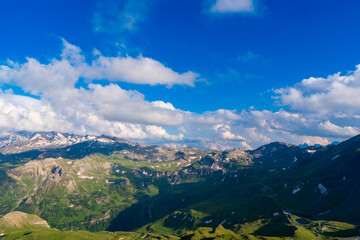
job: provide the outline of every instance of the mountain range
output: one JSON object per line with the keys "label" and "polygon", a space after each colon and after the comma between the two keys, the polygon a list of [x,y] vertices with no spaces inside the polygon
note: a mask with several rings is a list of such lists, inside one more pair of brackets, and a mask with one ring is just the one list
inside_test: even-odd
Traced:
{"label": "mountain range", "polygon": [[235,149],[224,151],[209,150],[205,151],[189,147],[177,149],[167,147],[139,145],[119,138],[106,136],[84,136],[54,132],[16,132],[0,139],[0,217],[0,238],[13,239],[17,237],[25,239],[44,238],[46,234],[63,239],[85,239],[90,236],[96,239],[135,239],[139,238],[160,239],[284,239],[310,239],[352,237],[360,235],[360,209],[358,188],[360,184],[359,172],[360,162],[360,135],[335,145],[303,147],[279,142],[274,142],[252,150]]}

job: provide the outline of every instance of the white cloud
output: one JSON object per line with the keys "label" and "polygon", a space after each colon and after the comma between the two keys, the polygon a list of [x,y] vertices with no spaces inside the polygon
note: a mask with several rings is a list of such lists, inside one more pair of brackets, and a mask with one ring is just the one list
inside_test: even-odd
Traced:
{"label": "white cloud", "polygon": [[231,132],[231,127],[228,125],[220,124],[218,124],[213,127],[216,132],[219,132],[221,137],[226,140],[246,140],[245,138],[239,135],[235,135],[235,134]]}
{"label": "white cloud", "polygon": [[316,78],[312,77],[308,79],[304,79],[298,84],[294,86],[276,90],[283,105],[288,105],[292,110],[312,113],[331,114],[335,112],[338,114],[352,114],[350,115],[360,114],[360,65],[358,65],[354,71],[346,75],[342,75],[338,73],[331,75],[326,78]]}
{"label": "white cloud", "polygon": [[213,12],[222,13],[229,13],[248,12],[254,12],[254,5],[253,0],[216,0],[214,4],[211,8],[212,13]]}
{"label": "white cloud", "polygon": [[22,64],[14,63],[0,66],[0,77],[3,82],[14,83],[24,88],[24,90],[33,94],[45,94],[51,91],[51,95],[57,92],[58,89],[62,89],[73,90],[76,83],[81,77],[87,79],[88,81],[105,79],[115,82],[119,81],[137,84],[164,85],[170,87],[176,84],[194,86],[194,82],[198,79],[199,75],[191,71],[180,74],[165,66],[161,63],[153,59],[141,56],[134,58],[129,56],[123,57],[110,57],[100,56],[94,59],[90,65],[85,61],[85,57],[81,54],[81,50],[76,46],[70,44],[63,40],[64,44],[64,48],[60,60],[54,58],[47,64],[42,64],[34,58],[28,58],[26,62]]}
{"label": "white cloud", "polygon": [[302,138],[302,142],[308,144],[310,146],[317,144],[319,144],[325,146],[330,144],[329,140],[326,138],[319,137],[313,136],[306,136]]}
{"label": "white cloud", "polygon": [[0,129],[13,130],[45,131],[57,130],[65,132],[68,131],[72,131],[74,128],[71,122],[67,121],[67,119],[60,116],[56,114],[54,110],[48,102],[35,99],[31,97],[16,95],[10,92],[2,92],[0,95]]}
{"label": "white cloud", "polygon": [[[9,61],[7,65],[0,66],[0,82],[16,86],[39,98],[28,97],[7,93],[0,96],[1,105],[0,114],[6,115],[0,123],[0,130],[21,130],[25,129],[30,131],[51,130],[64,131],[82,133],[106,134],[135,139],[159,139],[178,140],[182,138],[182,134],[174,135],[168,134],[162,127],[182,124],[184,116],[188,113],[175,109],[172,104],[159,101],[150,102],[145,100],[143,95],[136,91],[127,91],[114,84],[104,86],[97,84],[88,84],[87,89],[74,87],[80,78],[86,78],[88,81],[110,77],[116,82],[116,74],[112,70],[112,66],[101,64],[100,59],[94,60],[92,65],[87,64],[79,47],[69,44],[64,39],[64,48],[60,59],[52,59],[49,63],[44,64],[33,58],[28,58],[25,63],[16,63]],[[107,63],[116,62],[116,66],[120,68],[123,66],[122,60],[131,61],[130,65],[125,63],[124,75],[119,80],[139,83],[143,78],[145,83],[153,84],[158,83],[170,86],[176,83],[182,84],[181,80],[182,76],[165,67],[157,61],[147,58],[117,57],[119,58],[107,58]],[[135,68],[139,76],[128,77],[126,71],[132,72]],[[156,78],[156,74],[162,77],[159,82]],[[175,81],[171,78],[175,76]]]}
{"label": "white cloud", "polygon": [[176,110],[174,106],[169,102],[166,103],[162,101],[155,101],[151,102],[152,105],[156,107],[165,109],[172,110],[172,111]]}
{"label": "white cloud", "polygon": [[[132,139],[148,139],[157,140],[178,141],[183,138],[183,134],[173,135],[169,134],[160,126],[149,124],[140,124],[123,121],[117,121],[106,119],[99,110],[93,107],[94,101],[82,106],[80,105],[71,105],[71,111],[65,111],[44,100],[35,99],[31,97],[16,95],[12,93],[0,93],[0,131],[16,131],[20,130],[37,131],[53,131],[68,132],[82,134],[104,134]],[[80,95],[80,99],[73,99],[80,102],[87,98]],[[128,103],[126,102],[116,102],[120,105]]]}
{"label": "white cloud", "polygon": [[358,127],[347,126],[341,127],[336,125],[332,123],[328,120],[324,121],[319,124],[319,128],[329,132],[328,135],[333,134],[331,135],[340,136],[348,136],[350,137],[356,135],[360,133],[360,128]]}
{"label": "white cloud", "polygon": [[87,67],[88,71],[84,72],[84,77],[91,79],[106,79],[112,81],[120,81],[138,84],[161,85],[166,85],[170,87],[176,84],[183,85],[194,86],[194,82],[198,79],[199,75],[196,73],[190,71],[185,73],[180,74],[163,65],[164,64],[152,59],[141,56],[141,55],[135,58],[129,56],[123,57],[107,57],[101,56],[92,62],[92,65]]}
{"label": "white cloud", "polygon": [[353,136],[360,133],[360,123],[358,117],[360,113],[360,65],[357,65],[356,70],[344,75],[337,73],[324,78],[310,77],[293,86],[275,90],[278,95],[277,97],[280,103],[288,108],[292,115],[286,122],[276,119],[292,133],[325,138],[344,138]]}
{"label": "white cloud", "polygon": [[[112,121],[107,119],[93,107],[93,101],[84,106],[78,105],[72,105],[72,111],[64,111],[46,100],[41,100],[30,97],[18,95],[8,92],[0,93],[0,131],[16,131],[20,130],[37,131],[52,131],[69,132],[81,134],[105,134],[133,139],[151,139],[155,140],[159,139],[171,141],[177,141],[183,138],[182,134],[174,135],[168,134],[161,126],[138,124],[119,121]],[[81,102],[82,94],[79,99],[73,99]],[[118,104],[127,104],[127,102],[118,102]]]}
{"label": "white cloud", "polygon": [[117,85],[112,84],[107,86],[103,86],[96,84],[90,84],[89,86],[90,90],[86,90],[82,89],[80,97],[83,101],[91,103],[93,109],[100,114],[106,119],[112,121],[116,121],[154,125],[169,126],[179,125],[183,123],[186,113],[180,110],[172,109],[168,109],[173,105],[170,103],[165,103],[161,101],[149,102],[144,99],[144,95],[136,91],[127,91],[122,89]]}
{"label": "white cloud", "polygon": [[[161,84],[169,86],[176,84],[193,85],[198,77],[195,73],[177,73],[154,60],[140,56],[136,58],[128,57],[104,57],[99,51],[95,51],[95,58],[91,63],[87,62],[79,47],[69,44],[64,39],[64,49],[59,59],[54,58],[45,64],[33,58],[28,58],[23,64],[10,61],[5,65],[0,66],[0,82],[16,86],[33,96],[17,95],[10,91],[0,92],[0,131],[6,132],[15,130],[44,131],[51,130],[84,134],[106,134],[126,138],[144,143],[155,143],[176,146],[188,145],[201,148],[224,149],[239,147],[247,149],[274,141],[280,141],[298,144],[305,142],[309,144],[327,144],[334,140],[341,140],[360,133],[360,101],[359,97],[360,87],[360,64],[355,71],[343,76],[338,73],[325,78],[308,78],[291,87],[275,90],[278,95],[278,100],[287,108],[274,111],[249,109],[240,111],[223,109],[201,113],[188,112],[176,108],[172,103],[160,100],[152,101],[146,100],[144,95],[135,90],[125,90],[115,83],[121,81],[150,85]],[[94,79],[105,79],[111,82],[107,85],[93,84]],[[86,81],[81,88],[75,86],[82,77]]]}

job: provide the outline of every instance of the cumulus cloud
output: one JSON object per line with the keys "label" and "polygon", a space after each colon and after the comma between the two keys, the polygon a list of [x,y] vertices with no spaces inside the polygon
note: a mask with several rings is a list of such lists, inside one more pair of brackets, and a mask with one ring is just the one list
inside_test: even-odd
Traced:
{"label": "cumulus cloud", "polygon": [[81,89],[81,99],[92,104],[93,109],[100,114],[106,119],[112,121],[119,121],[123,122],[169,126],[179,125],[183,123],[186,112],[179,110],[171,109],[172,104],[159,101],[151,102],[144,100],[144,95],[136,91],[127,91],[122,89],[117,85],[111,84],[107,86],[102,86],[98,84],[90,84],[89,86],[90,90]]}
{"label": "cumulus cloud", "polygon": [[115,82],[125,82],[137,84],[164,85],[170,87],[176,84],[193,86],[199,75],[191,71],[180,74],[165,66],[161,63],[153,59],[140,56],[135,58],[128,56],[109,57],[99,56],[89,64],[85,61],[85,57],[81,54],[81,50],[77,47],[63,40],[64,44],[64,48],[60,59],[53,58],[48,64],[43,64],[32,58],[27,58],[27,62],[21,64],[9,62],[9,65],[0,65],[0,77],[3,82],[12,82],[17,84],[24,88],[24,90],[35,94],[44,94],[50,90],[56,90],[60,88],[73,89],[79,78],[84,78],[89,81],[106,79]]}
{"label": "cumulus cloud", "polygon": [[8,130],[16,130],[25,129],[31,131],[50,131],[55,129],[64,132],[73,130],[73,125],[65,118],[60,117],[54,110],[48,102],[39,100],[31,97],[23,96],[14,94],[10,91],[0,92],[0,128]]}
{"label": "cumulus cloud", "polygon": [[[87,96],[80,95],[72,99],[79,102],[85,101],[86,103],[73,105],[66,107],[68,111],[64,111],[61,107],[53,104],[49,101],[42,99],[36,99],[32,97],[17,95],[11,92],[2,92],[0,95],[0,130],[7,132],[12,131],[24,130],[33,131],[52,131],[69,132],[81,134],[106,134],[114,136],[119,136],[132,139],[165,139],[169,141],[177,141],[183,138],[182,134],[174,135],[168,134],[162,127],[151,124],[137,124],[133,122],[119,121],[110,120],[95,108],[93,106],[95,101],[100,99],[94,99],[93,101],[87,102]],[[119,100],[118,105],[126,104],[129,102]]]}
{"label": "cumulus cloud", "polygon": [[101,56],[92,62],[91,66],[87,67],[88,71],[84,72],[84,77],[91,79],[106,79],[112,81],[120,81],[138,84],[142,84],[157,85],[157,84],[166,85],[170,87],[176,84],[194,86],[194,82],[198,79],[199,75],[196,73],[190,71],[185,73],[180,74],[163,65],[163,64],[153,59],[144,57],[141,55],[135,58],[129,56],[123,57],[107,57]]}
{"label": "cumulus cloud", "polygon": [[218,139],[197,139],[197,140],[189,142],[187,142],[187,145],[190,145],[194,147],[202,149],[221,150],[227,150],[237,148],[241,148],[247,150],[252,150],[252,147],[245,142],[244,141],[233,143],[235,142]]}
{"label": "cumulus cloud", "polygon": [[341,127],[337,125],[332,123],[328,120],[325,121],[320,123],[319,126],[320,130],[324,130],[326,131],[328,136],[346,136],[350,137],[356,135],[360,133],[360,127],[346,126]]}
{"label": "cumulus cloud", "polygon": [[293,126],[300,126],[295,129],[296,131],[326,137],[349,137],[360,133],[359,119],[360,109],[360,65],[357,65],[355,70],[344,75],[337,73],[324,78],[320,77],[312,77],[303,80],[296,85],[275,90],[278,95],[277,97],[281,105],[286,106],[290,111],[299,115],[298,119],[303,119],[297,124]]}
{"label": "cumulus cloud", "polygon": [[229,13],[248,12],[254,12],[254,5],[253,0],[216,0],[214,4],[212,5],[211,10],[212,12],[221,13]]}
{"label": "cumulus cloud", "polygon": [[[249,149],[274,141],[280,141],[298,144],[304,143],[313,144],[327,144],[335,140],[341,140],[360,133],[360,100],[358,95],[360,86],[360,65],[352,72],[346,75],[336,74],[323,78],[308,78],[293,86],[275,90],[278,100],[285,108],[275,111],[250,109],[246,110],[234,110],[222,109],[200,113],[189,112],[178,109],[171,103],[160,100],[148,101],[143,94],[135,90],[124,90],[116,83],[120,81],[133,83],[154,85],[159,84],[170,86],[177,84],[192,86],[198,77],[195,73],[177,73],[155,60],[141,56],[134,58],[129,56],[121,57],[105,57],[97,50],[93,61],[86,61],[81,49],[63,40],[64,48],[59,58],[54,58],[44,64],[33,58],[28,58],[23,64],[10,61],[5,65],[0,65],[0,81],[8,86],[16,86],[22,89],[26,96],[15,94],[10,90],[0,91],[0,131],[6,132],[15,130],[46,131],[50,130],[83,134],[106,134],[130,139],[141,143],[164,144],[171,146],[182,146],[189,145],[195,147],[217,149],[226,149],[239,147]],[[95,79],[107,79],[107,84],[103,85],[94,83]],[[81,87],[77,86],[80,79],[85,79]]]}
{"label": "cumulus cloud", "polygon": [[[174,108],[172,104],[159,101],[150,102],[145,100],[142,94],[134,90],[126,91],[115,84],[103,85],[89,83],[86,88],[79,88],[75,87],[80,78],[84,78],[89,82],[96,79],[106,79],[114,82],[121,81],[149,84],[164,84],[171,86],[176,83],[181,84],[194,84],[187,78],[182,83],[182,75],[174,72],[157,61],[145,57],[134,58],[128,57],[106,58],[106,64],[103,64],[105,57],[96,59],[90,64],[87,63],[79,48],[63,40],[64,48],[59,59],[51,59],[49,63],[44,64],[33,58],[27,58],[26,63],[16,63],[9,61],[7,65],[0,66],[0,79],[2,83],[18,86],[26,92],[36,97],[16,95],[10,92],[0,94],[0,100],[1,104],[0,113],[4,115],[0,124],[0,128],[4,130],[21,130],[25,129],[30,131],[51,130],[82,133],[101,133],[135,139],[159,139],[178,140],[182,139],[182,134],[172,135],[167,133],[162,127],[182,124],[186,112]],[[114,65],[118,68],[114,73]]]}
{"label": "cumulus cloud", "polygon": [[217,132],[219,132],[221,137],[226,140],[247,140],[244,137],[237,135],[231,132],[231,127],[228,125],[220,124],[218,124],[214,126],[214,130]]}
{"label": "cumulus cloud", "polygon": [[[167,133],[163,127],[151,124],[141,124],[119,120],[110,120],[95,108],[93,106],[95,101],[100,99],[94,99],[93,101],[87,102],[87,96],[81,94],[72,99],[80,103],[69,106],[62,106],[68,109],[64,112],[63,108],[53,104],[49,101],[42,99],[36,99],[32,97],[22,96],[9,92],[0,94],[0,130],[5,132],[22,130],[35,131],[53,131],[68,132],[82,134],[104,134],[132,139],[150,139],[157,140],[180,141],[183,137],[181,134],[173,135]],[[129,103],[125,101],[120,101],[116,103],[121,105]],[[146,114],[142,117],[146,118]],[[82,101],[86,102],[81,104]]]}
{"label": "cumulus cloud", "polygon": [[288,105],[292,110],[313,113],[329,114],[335,112],[339,114],[341,113],[354,115],[360,113],[360,69],[360,65],[356,65],[356,70],[346,75],[341,75],[341,73],[337,73],[326,78],[315,78],[313,77],[303,80],[298,84],[294,86],[276,90],[283,105]]}

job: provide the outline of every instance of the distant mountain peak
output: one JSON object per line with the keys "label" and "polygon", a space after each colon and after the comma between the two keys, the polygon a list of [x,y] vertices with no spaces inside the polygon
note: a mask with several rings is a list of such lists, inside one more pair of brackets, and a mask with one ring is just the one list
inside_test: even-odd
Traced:
{"label": "distant mountain peak", "polygon": [[296,147],[296,145],[275,141],[277,142],[272,142],[268,144],[261,146],[258,148],[253,151],[259,151],[272,150],[276,151],[280,149],[294,147]]}
{"label": "distant mountain peak", "polygon": [[79,135],[66,133],[62,133],[54,131],[46,132],[37,132],[19,131],[10,134],[7,136],[0,138],[0,152],[5,153],[18,153],[33,150],[49,149],[54,148],[64,147],[75,144],[87,141],[96,141],[110,143],[127,143],[133,145],[133,144],[123,139],[115,137],[111,137],[103,135],[99,136],[89,135]]}

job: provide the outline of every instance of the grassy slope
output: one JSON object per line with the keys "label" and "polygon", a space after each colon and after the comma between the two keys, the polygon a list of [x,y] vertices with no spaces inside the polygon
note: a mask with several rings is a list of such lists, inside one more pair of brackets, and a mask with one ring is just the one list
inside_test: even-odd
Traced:
{"label": "grassy slope", "polygon": [[69,240],[96,239],[100,240],[123,239],[123,240],[130,239],[179,239],[174,236],[163,236],[156,234],[147,234],[131,232],[102,232],[74,231],[61,231],[54,229],[50,229],[46,221],[35,215],[15,211],[8,214],[1,218],[0,219],[0,239],[4,238],[9,240],[16,239],[49,239],[60,240],[64,239]]}
{"label": "grassy slope", "polygon": [[[114,155],[110,157],[98,156],[93,156],[75,161],[64,159],[57,159],[56,162],[63,170],[66,176],[58,182],[47,181],[45,185],[42,183],[34,181],[32,177],[22,176],[20,182],[28,189],[36,189],[36,186],[40,186],[35,192],[29,193],[31,199],[31,203],[24,203],[19,206],[17,210],[39,214],[48,221],[50,225],[61,229],[70,227],[75,228],[95,230],[100,229],[104,229],[108,223],[102,220],[110,219],[111,216],[135,203],[143,196],[150,196],[158,194],[158,190],[156,186],[152,185],[151,178],[143,174],[137,174],[137,177],[126,168],[122,166],[124,159],[120,156]],[[141,163],[134,162],[134,168]],[[129,164],[130,160],[126,160],[124,164]],[[113,166],[116,166],[117,172],[114,172]],[[71,189],[67,189],[70,183],[72,185]]]}
{"label": "grassy slope", "polygon": [[18,163],[5,162],[0,164],[0,192],[3,194],[0,194],[0,217],[13,210],[17,205],[20,199],[21,200],[26,194],[26,189],[20,184],[16,181],[10,177],[8,176],[7,171],[8,171],[21,165]]}
{"label": "grassy slope", "polygon": [[137,239],[180,239],[173,236],[163,236],[155,234],[142,234],[131,232],[117,232],[113,233],[105,232],[99,232],[93,233],[95,232],[81,231],[60,231],[53,229],[41,229],[27,228],[29,229],[18,230],[10,232],[6,237],[7,240],[23,239],[24,240],[31,240],[35,239],[44,240],[50,239],[55,240],[81,240],[85,239],[104,240],[116,240],[120,239],[124,240]]}

